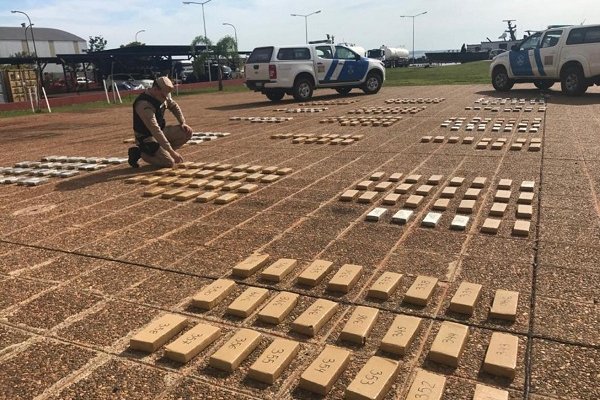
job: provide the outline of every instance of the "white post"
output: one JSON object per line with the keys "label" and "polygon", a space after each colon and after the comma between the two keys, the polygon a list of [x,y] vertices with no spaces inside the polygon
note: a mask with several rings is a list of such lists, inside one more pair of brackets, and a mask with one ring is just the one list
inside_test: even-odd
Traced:
{"label": "white post", "polygon": [[39,107],[40,99],[39,93],[37,88],[38,87],[34,88],[34,92],[33,92],[35,96],[36,102],[36,103],[38,106],[37,110],[40,111],[40,105]]}
{"label": "white post", "polygon": [[46,92],[44,87],[42,85],[42,90],[47,106],[49,114],[50,113],[52,112],[51,109]]}
{"label": "white post", "polygon": [[115,91],[115,87],[116,83],[114,82],[114,78],[112,74],[111,73],[112,96],[112,98],[115,104],[117,103],[116,93]]}
{"label": "white post", "polygon": [[107,89],[106,80],[103,80],[103,84],[106,97],[107,103],[110,104],[110,101]]}
{"label": "white post", "polygon": [[30,88],[27,88],[29,95],[32,111],[34,114],[35,112],[35,110],[33,101],[33,97],[32,92]]}
{"label": "white post", "polygon": [[178,75],[176,72],[175,77],[176,94],[178,97],[179,95],[179,88]]}
{"label": "white post", "polygon": [[[113,89],[116,93],[118,97],[120,103],[122,104],[122,101],[119,90],[118,89],[117,85],[114,81],[113,84]],[[116,99],[115,102],[116,104]]]}

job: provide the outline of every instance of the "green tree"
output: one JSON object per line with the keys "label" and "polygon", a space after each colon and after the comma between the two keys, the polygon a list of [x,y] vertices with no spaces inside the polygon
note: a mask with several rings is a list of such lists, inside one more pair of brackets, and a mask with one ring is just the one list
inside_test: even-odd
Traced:
{"label": "green tree", "polygon": [[[210,54],[209,53],[212,42],[207,38],[203,36],[198,36],[194,38],[191,44],[191,52],[194,58],[192,62],[194,73],[197,78],[200,78],[200,76],[207,75],[206,65],[210,58]],[[207,51],[203,51],[199,53],[196,52],[196,46],[201,45],[206,46]]]}
{"label": "green tree", "polygon": [[237,50],[237,46],[234,38],[230,36],[225,36],[217,42],[217,43],[214,47],[214,51],[218,66],[219,76],[219,90],[223,90],[221,61],[223,61],[227,64],[234,65],[238,65],[239,60],[239,56]]}
{"label": "green tree", "polygon": [[88,44],[89,46],[88,53],[105,50],[104,49],[106,48],[107,42],[103,37],[104,36],[93,36],[95,37],[90,36],[89,39]]}
{"label": "green tree", "polygon": [[[207,63],[213,61],[210,59],[215,58],[218,66],[218,72],[219,90],[223,90],[222,75],[222,70],[221,66],[223,62],[233,65],[238,65],[239,61],[239,57],[236,44],[235,39],[230,36],[226,36],[221,39],[213,46],[211,40],[202,36],[197,36],[192,42],[191,46],[194,56],[194,60],[192,63],[196,76],[198,77],[206,74],[206,67]],[[201,44],[207,46],[208,51],[204,51],[200,53],[196,53],[196,46]]]}
{"label": "green tree", "polygon": [[130,47],[139,46],[144,46],[145,44],[145,43],[134,41],[124,45],[120,45],[120,48]]}
{"label": "green tree", "polygon": [[29,53],[26,51],[20,51],[22,52],[17,52],[10,56],[8,57],[13,58],[25,58],[34,57],[34,55]]}

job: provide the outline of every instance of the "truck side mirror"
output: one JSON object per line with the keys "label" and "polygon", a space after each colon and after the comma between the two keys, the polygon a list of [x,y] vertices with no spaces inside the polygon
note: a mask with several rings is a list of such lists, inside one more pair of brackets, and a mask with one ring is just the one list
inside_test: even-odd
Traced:
{"label": "truck side mirror", "polygon": [[515,44],[516,45],[511,46],[511,50],[514,51],[519,51],[519,46]]}

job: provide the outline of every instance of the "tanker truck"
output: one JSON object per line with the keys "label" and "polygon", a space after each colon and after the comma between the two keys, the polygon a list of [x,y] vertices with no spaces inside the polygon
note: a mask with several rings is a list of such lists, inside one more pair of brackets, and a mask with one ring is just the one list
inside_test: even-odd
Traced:
{"label": "tanker truck", "polygon": [[409,64],[409,51],[403,48],[394,48],[383,45],[378,49],[372,49],[367,51],[367,57],[377,59],[383,62],[386,68],[392,68],[406,66]]}

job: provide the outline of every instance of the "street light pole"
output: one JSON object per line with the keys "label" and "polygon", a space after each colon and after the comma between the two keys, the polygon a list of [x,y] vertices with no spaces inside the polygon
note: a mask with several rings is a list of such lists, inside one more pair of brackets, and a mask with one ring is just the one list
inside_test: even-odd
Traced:
{"label": "street light pole", "polygon": [[414,22],[415,18],[421,15],[423,15],[427,13],[427,11],[414,15],[402,15],[399,17],[404,18],[412,18],[412,42],[413,42],[412,46],[413,60],[413,65],[415,62],[415,55],[414,36],[415,38],[414,31]]}
{"label": "street light pole", "polygon": [[29,26],[24,23],[21,23],[21,25],[25,30],[25,35],[27,51],[28,56],[31,56],[31,53],[28,41],[27,33],[27,29],[29,29]]}
{"label": "street light pole", "polygon": [[136,32],[135,35],[135,43],[138,43],[138,34],[146,31],[144,30],[140,30]]}
{"label": "street light pole", "polygon": [[[207,39],[205,17],[204,9],[204,5],[210,2],[212,0],[207,0],[203,2],[185,1],[181,2],[186,5],[193,4],[197,4],[202,6],[203,25],[204,27],[204,35],[205,39]],[[210,59],[208,62],[208,69],[209,81],[212,81]],[[208,53],[208,46],[206,46],[206,49]]]}
{"label": "street light pole", "polygon": [[37,110],[40,111],[40,94],[39,96],[41,73],[39,63],[38,53],[37,52],[33,29],[33,25],[30,18],[27,13],[17,10],[12,10],[11,13],[18,13],[22,14],[26,16],[29,22],[29,27],[30,27],[33,44],[36,63],[36,77],[37,91],[36,95],[37,103]]}
{"label": "street light pole", "polygon": [[236,52],[238,49],[238,44],[237,31],[234,25],[230,23],[222,23],[223,25],[227,25],[232,27],[234,29],[234,33],[236,46]]}
{"label": "street light pole", "polygon": [[317,14],[321,12],[321,10],[317,10],[317,11],[307,14],[289,14],[292,16],[304,17],[305,21],[305,35],[306,43],[308,43],[308,37],[307,22],[307,18],[312,15]]}

